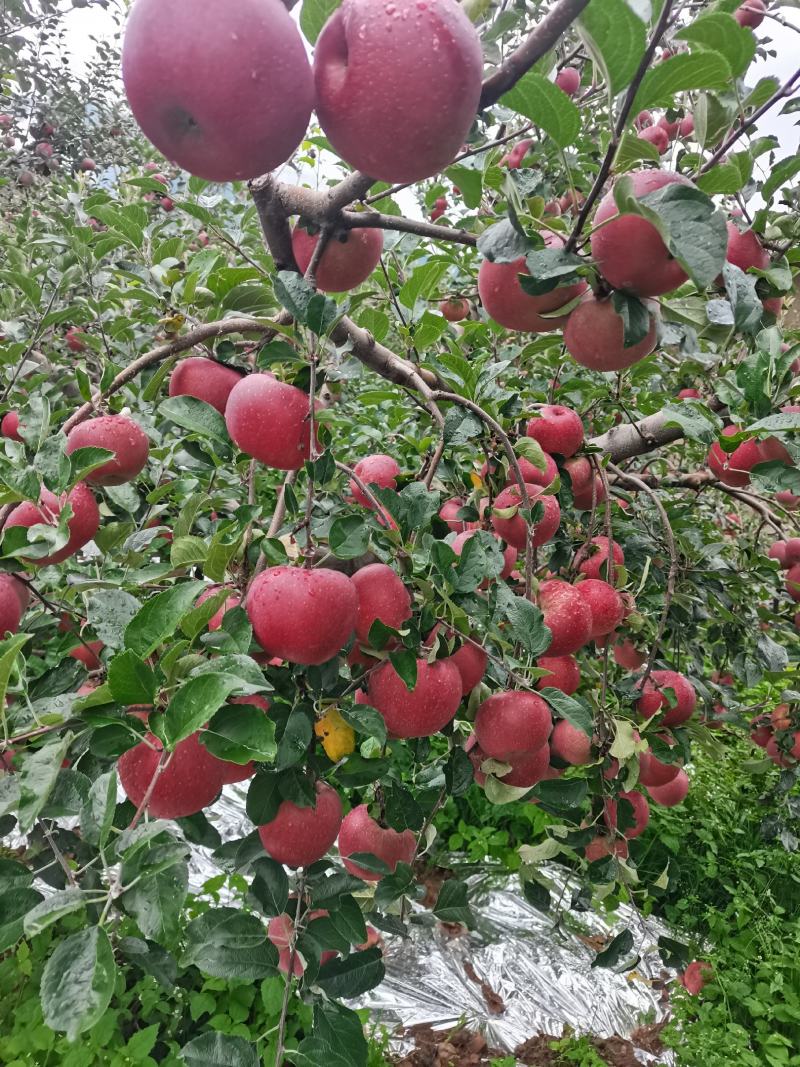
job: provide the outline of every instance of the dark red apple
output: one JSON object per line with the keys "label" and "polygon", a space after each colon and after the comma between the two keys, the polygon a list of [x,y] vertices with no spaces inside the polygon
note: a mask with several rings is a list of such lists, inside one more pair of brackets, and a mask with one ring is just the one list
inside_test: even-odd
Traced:
{"label": "dark red apple", "polygon": [[5,523],[5,529],[17,526],[28,527],[41,524],[56,526],[61,511],[67,503],[73,512],[67,523],[69,537],[68,543],[48,557],[26,560],[28,564],[40,567],[59,563],[73,555],[94,537],[100,525],[100,514],[96,500],[85,483],[79,483],[70,492],[59,497],[42,487],[39,506],[29,502],[20,503],[11,513]]}
{"label": "dark red apple", "polygon": [[653,351],[656,345],[657,328],[655,315],[650,313],[650,326],[646,337],[635,344],[625,347],[623,320],[614,307],[612,296],[600,300],[590,291],[571,314],[564,331],[564,345],[577,363],[591,370],[602,372],[620,371],[642,360]]}
{"label": "dark red apple", "polygon": [[225,411],[225,419],[229,435],[242,451],[270,467],[286,471],[299,469],[310,456],[311,437],[309,397],[305,392],[291,385],[279,381],[270,373],[257,373],[245,377],[235,384],[229,395]]}
{"label": "dark red apple", "polygon": [[[515,484],[507,487],[498,495],[494,503],[492,518],[492,525],[499,536],[519,551],[525,551],[528,525],[519,510],[525,507],[519,486]],[[544,514],[532,527],[531,543],[535,547],[544,544],[552,538],[558,529],[561,517],[560,508],[556,496],[545,494],[544,489],[537,485],[529,484],[525,486],[532,509],[539,503],[544,507]],[[497,512],[517,507],[517,514],[510,517],[504,517]]]}
{"label": "dark red apple", "polygon": [[552,729],[552,721],[549,707],[542,698],[533,693],[517,690],[512,690],[493,694],[480,705],[476,715],[474,729],[478,745],[487,756],[505,762],[518,759],[536,751],[548,742]]}
{"label": "dark red apple", "polygon": [[544,618],[544,624],[550,629],[552,637],[546,653],[550,656],[561,656],[575,652],[590,640],[593,622],[590,608],[578,590],[567,582],[555,579],[541,582],[537,599]]}
{"label": "dark red apple", "polygon": [[[213,802],[222,787],[221,763],[199,741],[199,735],[194,733],[177,745],[166,766],[160,775],[150,796],[146,809],[152,818],[177,819],[195,814]],[[163,746],[156,736],[148,733],[142,741],[124,753],[118,760],[118,770],[121,784],[128,798],[137,808],[144,798],[160,760]]]}
{"label": "dark red apple", "polygon": [[316,781],[316,806],[300,807],[288,800],[282,801],[275,817],[268,823],[258,827],[258,833],[265,851],[276,861],[292,868],[307,867],[324,856],[336,840],[342,821],[342,805],[338,793],[326,783]]}
{"label": "dark red apple", "polygon": [[357,602],[355,629],[357,640],[367,644],[370,627],[377,620],[394,629],[400,629],[403,623],[411,617],[411,599],[408,591],[398,574],[386,564],[375,563],[359,569],[353,576],[351,580],[356,590]]}
{"label": "dark red apple", "polygon": [[[334,234],[328,242],[317,266],[314,278],[316,287],[323,292],[344,292],[355,288],[368,278],[378,264],[383,250],[383,233],[379,228],[357,227]],[[294,255],[301,272],[305,275],[319,240],[319,234],[311,234],[299,224],[292,230],[292,244]]]}
{"label": "dark red apple", "polygon": [[369,703],[381,713],[390,735],[397,738],[426,737],[438,732],[453,719],[461,700],[462,692],[462,679],[457,666],[448,658],[429,663],[423,659],[417,659],[417,678],[415,687],[411,691],[390,662],[386,662],[370,674],[368,690]]}
{"label": "dark red apple", "polygon": [[354,876],[369,882],[379,882],[384,876],[381,872],[368,870],[349,860],[349,856],[355,854],[370,854],[383,861],[392,874],[400,861],[411,865],[416,851],[416,838],[410,829],[398,832],[388,827],[383,827],[369,815],[367,804],[361,804],[350,811],[343,819],[338,838],[339,851],[346,869]]}
{"label": "dark red apple", "polygon": [[526,428],[526,436],[536,439],[546,453],[560,455],[566,458],[570,457],[583,445],[584,429],[580,416],[573,410],[562,405],[542,405],[536,416],[529,421]]}

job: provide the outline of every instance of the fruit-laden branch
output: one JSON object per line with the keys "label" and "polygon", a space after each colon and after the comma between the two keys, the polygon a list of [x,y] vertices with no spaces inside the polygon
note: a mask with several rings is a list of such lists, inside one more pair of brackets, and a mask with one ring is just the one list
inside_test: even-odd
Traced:
{"label": "fruit-laden branch", "polygon": [[104,390],[96,392],[93,397],[70,416],[63,426],[63,432],[67,433],[76,425],[92,415],[98,405],[133,379],[146,368],[171,356],[188,350],[211,339],[233,333],[252,333],[267,334],[273,331],[274,325],[288,324],[292,318],[285,312],[277,316],[274,322],[266,322],[251,318],[240,317],[221,320],[201,325],[167,343],[140,356],[120,372]]}
{"label": "fruit-laden branch", "polygon": [[555,44],[588,5],[589,0],[561,0],[541,20],[519,48],[483,83],[479,109],[484,109],[495,103],[502,95],[510,90]]}

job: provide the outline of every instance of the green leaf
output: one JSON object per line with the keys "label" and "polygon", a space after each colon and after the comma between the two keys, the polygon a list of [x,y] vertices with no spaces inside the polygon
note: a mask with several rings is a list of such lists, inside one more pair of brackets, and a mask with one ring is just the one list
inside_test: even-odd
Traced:
{"label": "green leaf", "polygon": [[304,710],[296,707],[292,712],[287,721],[277,749],[276,769],[280,771],[296,765],[306,756],[313,737],[313,725],[310,715]]}
{"label": "green leaf", "polygon": [[585,779],[574,778],[570,779],[558,779],[541,781],[533,788],[533,794],[539,798],[541,807],[550,813],[559,814],[572,811],[583,803],[588,793],[588,787]]}
{"label": "green leaf", "polygon": [[143,658],[149,656],[160,645],[175,634],[182,618],[190,609],[201,592],[206,586],[202,581],[191,581],[178,584],[151,597],[138,612],[125,629],[125,645]]}
{"label": "green leaf", "polygon": [[390,653],[389,658],[391,664],[395,671],[401,679],[409,692],[413,691],[416,686],[418,674],[416,653],[412,650],[408,649],[403,649],[399,651]]}
{"label": "green leaf", "polygon": [[275,742],[275,725],[264,710],[252,704],[224,704],[214,716],[207,729],[202,732],[201,740],[207,749],[219,758],[242,765],[251,760],[270,763],[275,757],[277,750]]}
{"label": "green leaf", "polygon": [[722,194],[733,194],[745,187],[752,175],[753,161],[749,153],[743,152],[730,155],[725,162],[718,163],[709,171],[699,176],[696,182],[699,188],[709,195]]}
{"label": "green leaf", "polygon": [[176,939],[180,931],[188,888],[188,868],[186,862],[168,863],[151,871],[144,871],[135,882],[120,898],[120,902],[125,911],[134,918],[144,936],[152,940],[171,942]]}
{"label": "green leaf", "polygon": [[498,539],[487,531],[477,531],[465,542],[461,555],[456,560],[451,581],[454,591],[461,593],[469,593],[477,589],[484,579],[497,578],[503,570],[504,562],[503,555]]}
{"label": "green leaf", "polygon": [[173,748],[181,741],[199,729],[208,721],[227,699],[229,695],[239,687],[239,680],[234,676],[209,672],[183,681],[167,707],[164,720],[164,728],[168,747]]}
{"label": "green leaf", "polygon": [[279,953],[267,939],[266,928],[259,918],[235,908],[225,907],[211,909],[189,923],[186,929],[186,946],[181,962],[183,966],[197,965],[205,974],[228,980],[257,981],[275,974]]}
{"label": "green leaf", "polygon": [[668,405],[662,410],[666,426],[679,426],[686,438],[711,445],[717,438],[722,431],[722,422],[718,415],[710,410],[706,404],[700,400],[686,399],[677,404]]}
{"label": "green leaf", "polygon": [[255,1046],[242,1038],[215,1031],[210,1031],[193,1039],[180,1050],[180,1058],[190,1067],[259,1067],[262,1061]]}
{"label": "green leaf", "polygon": [[174,539],[170,547],[170,564],[176,569],[193,564],[201,564],[205,561],[208,550],[208,544],[203,538],[193,535]]}
{"label": "green leaf", "polygon": [[315,983],[331,999],[354,998],[374,988],[382,982],[385,975],[385,969],[380,948],[374,947],[369,949],[353,953],[343,958],[333,958],[320,967]]}
{"label": "green leaf", "polygon": [[111,828],[116,808],[117,786],[116,775],[113,770],[99,776],[91,785],[88,796],[82,807],[80,818],[81,835],[89,844],[102,847],[107,839]]}
{"label": "green leaf", "polygon": [[361,1019],[354,1011],[332,1001],[324,1001],[314,1005],[313,1025],[308,1036],[303,1039],[297,1051],[297,1060],[290,1051],[287,1056],[301,1067],[316,1067],[323,1064],[327,1067],[367,1067],[368,1048]]}
{"label": "green leaf", "polygon": [[413,310],[418,300],[425,300],[435,292],[440,281],[449,266],[445,260],[434,260],[423,264],[417,264],[407,281],[403,285],[398,294],[398,301],[408,309]]}
{"label": "green leaf", "polygon": [[656,146],[629,131],[624,131],[613,164],[614,173],[619,174],[633,169],[642,161],[659,162],[660,154]]}
{"label": "green leaf", "polygon": [[30,831],[49,797],[73,737],[73,733],[68,733],[57,742],[46,744],[39,749],[26,755],[19,776],[20,797],[18,813],[19,830],[24,834]]}
{"label": "green leaf", "polygon": [[64,916],[87,907],[87,894],[79,888],[70,888],[61,891],[57,891],[38,903],[25,915],[23,927],[26,937],[33,937]]}
{"label": "green leaf", "polygon": [[601,952],[597,954],[590,967],[616,968],[620,961],[629,957],[634,945],[633,933],[629,930],[625,929],[613,938],[609,945]]}
{"label": "green leaf", "polygon": [[538,693],[560,717],[566,720],[577,729],[591,737],[593,732],[593,718],[591,710],[584,702],[557,689],[549,687],[544,687]]}
{"label": "green leaf", "polygon": [[337,306],[334,301],[313,289],[309,282],[293,271],[280,271],[273,279],[273,288],[276,296],[283,306],[300,324],[308,326],[315,333],[324,334],[336,320],[338,316]]}
{"label": "green leaf", "polygon": [[638,298],[621,291],[615,291],[612,295],[612,302],[614,309],[623,320],[623,344],[625,348],[631,347],[643,341],[649,332],[651,324],[651,313],[645,304]]}
{"label": "green leaf", "polygon": [[474,918],[468,902],[468,891],[465,883],[453,878],[443,882],[433,911],[434,915],[442,922],[455,923],[461,923],[470,927],[474,924]]}
{"label": "green leaf", "polygon": [[0,719],[5,720],[6,692],[10,676],[19,653],[22,648],[32,637],[28,634],[16,634],[0,642]]}
{"label": "green leaf", "polygon": [[537,910],[543,913],[548,913],[551,905],[551,899],[549,890],[541,884],[532,880],[527,880],[522,882],[522,889],[525,900],[533,907]]}
{"label": "green leaf", "polygon": [[106,449],[94,447],[83,447],[75,450],[68,458],[70,468],[69,485],[73,486],[84,479],[91,472],[101,466],[108,460],[114,456],[114,452]]}
{"label": "green leaf", "polygon": [[542,611],[523,597],[515,596],[506,585],[499,585],[497,603],[499,610],[509,625],[511,638],[520,644],[529,655],[535,657],[543,654],[549,646],[552,636],[550,630],[544,625]]}
{"label": "green leaf", "polygon": [[375,891],[375,904],[377,908],[384,909],[395,900],[408,894],[416,883],[416,878],[412,869],[409,865],[403,862],[399,862],[394,872],[385,876],[377,883]]}
{"label": "green leaf", "polygon": [[732,263],[726,262],[723,268],[723,276],[729,301],[733,311],[734,325],[736,329],[743,332],[754,333],[758,330],[763,313],[763,305],[756,290],[756,278],[743,272],[739,267]]}
{"label": "green leaf", "polygon": [[285,911],[289,897],[289,883],[287,874],[283,866],[270,857],[262,855],[254,862],[253,867],[255,875],[251,887],[251,892],[266,916],[271,917],[279,915]]}
{"label": "green leaf", "polygon": [[675,34],[676,38],[685,40],[699,49],[719,53],[729,64],[732,74],[737,78],[743,75],[755,55],[757,41],[754,34],[748,29],[740,26],[732,16],[723,12],[712,12],[706,14]]}
{"label": "green leaf", "polygon": [[526,73],[511,90],[501,97],[500,104],[526,117],[542,129],[562,148],[570,147],[579,135],[581,123],[580,113],[574,102],[557,86],[541,74],[531,70]]}
{"label": "green leaf", "polygon": [[444,769],[445,779],[448,795],[456,797],[464,795],[469,789],[474,779],[474,773],[472,764],[466,752],[461,747],[453,747]]}
{"label": "green leaf", "polygon": [[800,155],[794,155],[782,160],[770,169],[770,175],[762,187],[761,196],[766,204],[770,203],[776,191],[788,183],[800,169]]}
{"label": "green leaf", "polygon": [[655,226],[671,253],[681,264],[698,287],[704,288],[713,283],[722,270],[727,250],[727,230],[725,218],[706,194],[697,188],[672,183],[638,199],[633,195],[631,178],[622,175],[614,185],[614,197],[620,213],[639,215],[647,219]]}
{"label": "green leaf", "polygon": [[68,1039],[73,1042],[80,1033],[90,1029],[98,1022],[108,1008],[115,984],[116,968],[113,952],[105,928],[94,926],[79,931],[60,942],[45,966],[41,981],[40,994],[45,1023],[53,1030],[66,1033]]}
{"label": "green leaf", "polygon": [[371,533],[370,528],[363,515],[341,515],[334,519],[329,532],[329,546],[332,553],[339,559],[353,559],[365,554],[369,547]]}
{"label": "green leaf", "polygon": [[246,800],[246,813],[249,819],[257,826],[263,825],[272,821],[277,813],[283,798],[280,793],[278,775],[273,773],[257,773],[250,783]]}
{"label": "green leaf", "polygon": [[214,439],[230,445],[230,439],[223,416],[211,405],[193,396],[183,395],[168,398],[162,401],[158,408],[159,415],[164,419],[168,419],[180,427],[200,436]]}
{"label": "green leaf", "polygon": [[454,447],[465,443],[481,434],[483,429],[483,424],[477,416],[465,408],[459,405],[453,405],[447,412],[444,423],[443,434],[445,444]]}
{"label": "green leaf", "polygon": [[339,705],[338,709],[342,717],[357,733],[374,738],[382,745],[386,742],[386,725],[382,715],[374,708],[368,705],[354,703],[348,706]]}
{"label": "green leaf", "polygon": [[786,649],[774,641],[765,633],[761,633],[758,638],[756,647],[758,657],[768,672],[773,673],[781,673],[786,669],[788,662],[788,654]]}
{"label": "green leaf", "polygon": [[457,164],[446,169],[445,175],[455,186],[461,190],[461,195],[465,205],[473,211],[479,207],[483,192],[483,175],[481,170],[476,166],[471,167],[463,164]]}
{"label": "green leaf", "polygon": [[140,602],[130,594],[119,589],[100,589],[88,595],[86,601],[88,622],[99,639],[112,649],[123,647],[125,631],[128,625],[141,608]]}
{"label": "green leaf", "polygon": [[515,226],[510,219],[506,218],[488,228],[479,236],[477,246],[478,250],[483,257],[494,263],[508,263],[526,255],[535,246]]}
{"label": "green leaf", "polygon": [[559,286],[571,284],[578,280],[577,268],[583,265],[583,261],[577,256],[560,248],[545,248],[528,252],[525,260],[530,276],[520,275],[520,284],[524,291],[530,295],[539,295],[550,292]]}
{"label": "green leaf", "polygon": [[157,688],[157,680],[153,669],[131,650],[125,650],[114,657],[108,667],[108,683],[114,701],[122,705],[153,704]]}
{"label": "green leaf", "polygon": [[22,938],[24,917],[32,907],[36,906],[42,899],[41,894],[32,888],[24,886],[17,886],[0,894],[0,952],[4,953]]}
{"label": "green leaf", "polygon": [[615,95],[631,82],[638,68],[645,51],[646,41],[646,26],[623,0],[592,0],[577,21],[578,32],[595,64],[599,69],[611,93]]}
{"label": "green leaf", "polygon": [[633,113],[655,106],[670,107],[673,103],[673,98],[678,93],[702,89],[725,90],[730,87],[731,71],[727,60],[717,52],[700,51],[694,53],[676,55],[651,67],[644,75],[632,108]]}

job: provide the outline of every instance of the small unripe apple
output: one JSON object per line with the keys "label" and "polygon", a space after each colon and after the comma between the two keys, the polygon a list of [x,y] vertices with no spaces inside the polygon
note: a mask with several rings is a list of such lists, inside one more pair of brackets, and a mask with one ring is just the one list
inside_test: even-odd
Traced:
{"label": "small unripe apple", "polygon": [[639,138],[652,144],[657,148],[659,154],[663,154],[668,150],[670,141],[668,133],[662,126],[658,125],[649,126],[641,130],[638,135]]}
{"label": "small unripe apple", "polygon": [[[529,274],[524,255],[509,263],[492,262],[485,258],[481,263],[478,275],[478,291],[485,311],[493,320],[508,329],[536,333],[545,333],[562,328],[568,316],[550,314],[568,305],[588,288],[586,282],[581,280],[576,283],[558,287],[542,295],[530,295],[523,290],[518,276]],[[564,246],[563,239],[549,231],[544,237],[546,248],[559,248]]]}
{"label": "small unripe apple", "polygon": [[549,674],[540,678],[536,683],[536,689],[553,688],[559,689],[567,695],[572,695],[579,687],[581,678],[579,665],[574,657],[569,655],[562,656],[543,656],[537,659],[537,667],[550,672]]}
{"label": "small unripe apple", "polygon": [[29,528],[40,524],[56,526],[61,511],[67,503],[73,512],[67,523],[69,537],[68,543],[49,556],[37,559],[25,559],[26,564],[39,567],[57,564],[73,555],[93,538],[99,529],[101,515],[96,501],[86,483],[79,483],[70,492],[59,497],[42,487],[39,506],[27,501],[20,504],[12,511],[5,523],[5,529],[17,526]]}
{"label": "small unripe apple", "polygon": [[[725,484],[734,487],[742,488],[749,484],[751,468],[764,460],[759,444],[755,439],[746,440],[732,452],[724,452],[717,441],[712,445],[707,459],[708,465],[717,478]],[[723,429],[722,436],[733,436],[742,431],[739,426],[728,426]]]}
{"label": "small unripe apple", "polygon": [[325,568],[308,569],[286,566],[268,568],[254,579],[247,594],[245,607],[257,640],[266,653],[297,664],[320,664],[328,661],[346,645],[354,632],[357,614],[357,592],[353,581],[342,573]]}
{"label": "small unripe apple", "polygon": [[410,691],[389,660],[373,671],[370,677],[368,691],[369,703],[381,713],[390,735],[396,738],[427,737],[439,731],[453,719],[461,700],[462,682],[458,667],[448,658],[429,663],[424,659],[417,659],[417,684]]}
{"label": "small unripe apple", "polygon": [[754,29],[759,27],[763,21],[766,13],[767,7],[764,0],[746,0],[739,8],[734,11],[733,16],[740,26]]}
{"label": "small unripe apple", "polygon": [[578,572],[588,578],[603,579],[613,583],[616,576],[616,567],[624,566],[624,554],[621,545],[616,541],[612,541],[611,548],[612,563],[609,567],[609,538],[603,534],[594,537],[580,548],[574,557],[573,566],[577,568]]}
{"label": "small unripe apple", "polygon": [[474,730],[478,745],[487,756],[504,762],[524,757],[538,750],[547,743],[552,731],[552,721],[549,707],[542,698],[532,693],[518,690],[494,693],[480,705],[476,714]]}
{"label": "small unripe apple", "polygon": [[[128,18],[122,52],[122,73],[129,104],[144,134],[164,155],[190,173],[212,181],[250,180],[281,165],[294,151],[305,134],[313,105],[314,89],[310,67],[298,29],[281,0],[172,0],[166,8],[160,0],[135,0]],[[201,59],[213,55],[213,76]]]}
{"label": "small unripe apple", "polygon": [[529,420],[526,429],[527,436],[536,439],[546,453],[560,455],[566,458],[570,457],[583,445],[584,429],[580,416],[573,410],[562,405],[543,405],[538,411],[537,415]]}
{"label": "small unripe apple", "polygon": [[[591,253],[606,281],[614,288],[622,289],[639,296],[655,296],[674,290],[687,280],[687,275],[677,260],[673,258],[653,224],[643,217],[630,214],[619,215],[612,191],[608,191],[600,204],[594,218],[595,230],[591,239]],[[668,170],[639,170],[626,175],[633,182],[633,195],[640,198],[671,183],[694,187],[687,177]]]}
{"label": "small unripe apple", "polygon": [[[383,250],[383,232],[378,228],[357,227],[334,234],[328,242],[317,266],[314,278],[316,287],[323,292],[344,292],[355,288],[368,278],[378,264]],[[292,246],[294,255],[301,272],[305,274],[319,240],[319,234],[311,234],[299,224],[292,230]]]}
{"label": "small unripe apple", "polygon": [[610,830],[616,830],[618,822],[618,800],[624,800],[632,806],[633,812],[634,825],[622,831],[625,838],[632,839],[641,835],[648,826],[650,815],[649,806],[646,799],[640,792],[634,791],[620,793],[616,799],[606,799],[604,803],[604,821]]}
{"label": "small unripe apple", "polygon": [[[525,549],[527,537],[527,524],[520,512],[509,518],[505,518],[496,512],[515,507],[519,509],[525,507],[519,486],[515,484],[503,490],[496,498],[491,522],[500,537],[519,551]],[[557,498],[552,495],[545,495],[542,487],[529,484],[525,486],[532,509],[539,503],[544,507],[544,515],[532,526],[531,543],[533,547],[538,547],[551,539],[559,528],[561,514]]]}
{"label": "small unripe apple", "polygon": [[624,343],[624,323],[614,306],[612,297],[599,299],[589,291],[571,314],[564,330],[564,344],[576,362],[593,371],[609,372],[622,370],[640,361],[652,352],[656,346],[657,328],[655,315],[650,311],[648,332],[642,340],[626,347]]}
{"label": "small unripe apple", "polygon": [[551,579],[541,583],[537,598],[538,604],[543,613],[544,623],[551,631],[552,637],[546,653],[550,656],[560,656],[574,653],[591,639],[592,621],[591,610],[579,591],[568,583],[557,579]]}
{"label": "small unripe apple", "polygon": [[610,634],[621,622],[624,616],[625,610],[620,594],[607,582],[600,579],[587,578],[577,583],[574,587],[582,596],[592,612],[592,622],[591,637],[596,638]]}
{"label": "small unripe apple", "polygon": [[114,453],[113,457],[86,476],[87,482],[97,485],[120,485],[134,480],[145,466],[149,453],[149,442],[147,436],[138,424],[128,417],[121,415],[108,415],[88,419],[75,426],[68,434],[65,449],[66,454],[70,455],[78,449],[91,447],[102,448]]}
{"label": "small unripe apple", "polygon": [[606,500],[605,486],[599,473],[596,473],[588,457],[573,457],[565,462],[564,469],[569,475],[570,479],[574,506],[580,510],[589,510]]}
{"label": "small unripe apple", "polygon": [[383,861],[393,874],[399,862],[412,863],[416,850],[416,838],[410,829],[398,832],[388,827],[383,827],[369,815],[367,804],[361,804],[350,811],[343,819],[338,838],[338,846],[345,868],[354,876],[369,882],[378,882],[384,877],[383,873],[366,869],[349,860],[349,856],[355,854],[370,854]]}
{"label": "small unripe apple", "polygon": [[184,359],[177,363],[170,377],[168,390],[169,396],[193,396],[213,406],[219,413],[224,415],[229,395],[233,389],[244,377],[244,372],[204,357],[195,356]]}
{"label": "small unripe apple", "polygon": [[275,817],[268,823],[258,827],[258,833],[265,851],[278,862],[292,868],[307,867],[324,856],[336,840],[342,821],[342,805],[338,793],[326,783],[317,780],[315,806],[301,807],[289,800],[282,801]]}
{"label": "small unripe apple", "polygon": [[575,727],[564,718],[555,724],[550,741],[551,754],[561,759],[572,766],[586,766],[592,761],[591,738],[582,730]]}
{"label": "small unripe apple", "polygon": [[569,96],[574,96],[580,87],[581,79],[580,73],[576,68],[570,67],[564,67],[558,74],[555,79],[555,84],[564,92]]}
{"label": "small unripe apple", "polygon": [[411,599],[408,591],[398,574],[388,565],[381,563],[375,563],[359,569],[353,576],[351,581],[356,590],[357,604],[355,631],[357,640],[366,643],[373,623],[377,620],[394,629],[400,629],[403,623],[411,617]]}
{"label": "small unripe apple", "polygon": [[384,182],[414,182],[434,175],[449,164],[465,140],[477,112],[483,72],[483,56],[477,33],[462,7],[453,0],[426,0],[421,4],[387,3],[383,0],[345,0],[329,18],[316,43],[314,63],[318,120],[336,152],[354,168]]}
{"label": "small unripe apple", "polygon": [[[642,717],[649,719],[662,710],[667,709],[662,722],[667,727],[678,726],[690,719],[696,708],[696,693],[690,681],[681,673],[669,670],[653,670],[643,688],[637,704],[637,708]],[[674,692],[675,703],[672,707],[663,690],[670,689]]]}
{"label": "small unripe apple", "polygon": [[65,340],[70,351],[78,353],[86,350],[87,344],[81,339],[85,331],[79,327],[72,327],[65,333]]}
{"label": "small unripe apple", "polygon": [[450,297],[440,302],[439,309],[445,319],[451,322],[457,322],[469,318],[470,306],[468,301],[464,298]]}
{"label": "small unripe apple", "polygon": [[8,411],[2,418],[0,425],[0,432],[5,437],[20,442],[24,441],[19,432],[19,414],[15,411]]}
{"label": "small unripe apple", "polygon": [[[177,819],[195,814],[213,802],[222,787],[221,763],[199,741],[199,733],[194,733],[177,745],[168,763],[160,775],[147,803],[146,810],[154,819]],[[118,763],[118,771],[122,787],[129,800],[137,807],[143,800],[159,763],[163,745],[153,734],[147,734],[143,740],[120,757]]]}
{"label": "small unripe apple", "polygon": [[679,769],[677,775],[670,781],[662,786],[650,786],[647,790],[652,800],[659,805],[667,807],[673,807],[682,803],[689,791],[689,780],[684,769]]}
{"label": "small unripe apple", "polygon": [[[393,457],[385,454],[375,454],[366,457],[358,462],[353,469],[355,473],[366,486],[376,486],[387,489],[396,489],[397,479],[401,472],[399,464]],[[369,509],[374,510],[374,504],[364,493],[356,482],[351,479],[349,485],[350,490],[356,502]]]}
{"label": "small unripe apple", "polygon": [[255,373],[247,376],[235,384],[229,395],[225,411],[226,426],[232,439],[242,451],[270,467],[281,470],[298,470],[310,456],[311,441],[309,397],[305,392],[291,385],[279,381],[269,373]]}

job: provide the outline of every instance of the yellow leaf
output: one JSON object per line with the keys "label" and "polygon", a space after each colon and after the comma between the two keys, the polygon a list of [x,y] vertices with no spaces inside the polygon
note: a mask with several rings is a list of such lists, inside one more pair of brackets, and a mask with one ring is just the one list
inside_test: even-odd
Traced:
{"label": "yellow leaf", "polygon": [[355,734],[351,726],[344,720],[336,707],[331,707],[315,725],[315,735],[320,738],[327,757],[333,762],[337,762],[345,756],[353,752],[355,747]]}

